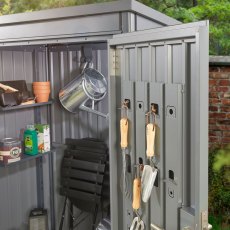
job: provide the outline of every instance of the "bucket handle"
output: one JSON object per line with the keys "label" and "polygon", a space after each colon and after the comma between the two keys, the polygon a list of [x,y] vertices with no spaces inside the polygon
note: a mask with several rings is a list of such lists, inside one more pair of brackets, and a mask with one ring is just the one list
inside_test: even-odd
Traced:
{"label": "bucket handle", "polygon": [[[108,113],[106,114],[93,109],[94,108],[91,108],[87,106],[86,107],[86,103],[90,100],[89,98],[85,100],[79,107],[80,109],[88,112],[93,113],[100,116],[105,118],[107,119],[109,118],[109,114]],[[92,100],[93,106],[94,105],[94,101]]]}

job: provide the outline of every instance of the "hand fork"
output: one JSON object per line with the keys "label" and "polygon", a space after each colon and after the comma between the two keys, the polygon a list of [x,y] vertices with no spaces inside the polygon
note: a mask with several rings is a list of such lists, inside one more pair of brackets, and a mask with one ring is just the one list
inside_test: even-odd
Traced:
{"label": "hand fork", "polygon": [[130,230],[144,230],[144,223],[139,217],[135,217],[133,220],[132,224],[130,228]]}

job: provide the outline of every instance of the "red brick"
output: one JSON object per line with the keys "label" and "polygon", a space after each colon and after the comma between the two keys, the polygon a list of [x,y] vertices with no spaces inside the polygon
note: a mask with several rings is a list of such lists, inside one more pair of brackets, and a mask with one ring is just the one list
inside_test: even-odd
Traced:
{"label": "red brick", "polygon": [[219,93],[217,92],[210,92],[209,94],[209,98],[219,98]]}
{"label": "red brick", "polygon": [[221,106],[220,108],[221,112],[225,112],[230,113],[230,106]]}
{"label": "red brick", "polygon": [[[218,86],[230,86],[230,79],[225,79],[227,80],[220,80],[218,84],[220,85]],[[211,80],[214,81],[216,80]]]}
{"label": "red brick", "polygon": [[230,67],[228,66],[221,66],[223,67],[217,66],[210,66],[209,68],[209,72],[230,72]]}
{"label": "red brick", "polygon": [[219,84],[219,80],[210,79],[209,82],[209,86],[215,86],[219,85],[218,82]]}
{"label": "red brick", "polygon": [[224,137],[230,137],[230,131],[224,131],[223,134]]}
{"label": "red brick", "polygon": [[218,126],[218,130],[229,131],[230,131],[230,125],[218,125],[217,128]]}
{"label": "red brick", "polygon": [[210,100],[209,98],[209,104],[211,105],[215,105],[220,103],[222,101],[220,100],[215,98],[211,98]]}
{"label": "red brick", "polygon": [[222,124],[218,122],[216,123],[218,124],[213,124],[209,125],[209,130],[218,131],[230,131],[230,124]]}
{"label": "red brick", "polygon": [[223,139],[222,137],[222,142],[225,143],[230,143],[230,137],[224,137]]}
{"label": "red brick", "polygon": [[217,120],[215,118],[211,118],[210,120],[209,118],[209,125],[216,124]]}
{"label": "red brick", "polygon": [[219,89],[220,91],[218,92],[229,92],[230,88],[230,87],[222,86],[220,86]]}
{"label": "red brick", "polygon": [[215,79],[229,79],[230,77],[230,73],[226,72],[214,72],[216,73],[212,74],[212,78]]}
{"label": "red brick", "polygon": [[209,131],[209,136],[216,137],[218,137],[222,136],[222,131]]}
{"label": "red brick", "polygon": [[220,72],[221,71],[221,67],[215,67],[211,66],[213,67],[209,67],[209,72]]}
{"label": "red brick", "polygon": [[228,92],[229,91],[229,87],[225,86],[211,86],[213,87],[209,87],[209,92]]}
{"label": "red brick", "polygon": [[218,142],[220,141],[220,138],[218,137],[209,136],[209,142],[213,142],[211,143],[215,142],[213,143]]}
{"label": "red brick", "polygon": [[221,67],[220,71],[223,72],[230,72],[230,67],[226,67],[228,66],[224,67]]}
{"label": "red brick", "polygon": [[221,101],[222,105],[229,105],[230,107],[230,99],[222,99]]}
{"label": "red brick", "polygon": [[230,127],[230,120],[228,119],[224,120],[218,120],[217,123],[221,125],[229,125]]}
{"label": "red brick", "polygon": [[218,107],[216,106],[209,106],[209,111],[216,112],[218,111]]}
{"label": "red brick", "polygon": [[209,125],[209,130],[220,130],[219,126],[217,125],[219,124],[215,124],[213,125]]}
{"label": "red brick", "polygon": [[210,112],[209,114],[209,118],[213,118],[224,119],[226,118],[226,113],[224,113],[212,112],[214,113]]}

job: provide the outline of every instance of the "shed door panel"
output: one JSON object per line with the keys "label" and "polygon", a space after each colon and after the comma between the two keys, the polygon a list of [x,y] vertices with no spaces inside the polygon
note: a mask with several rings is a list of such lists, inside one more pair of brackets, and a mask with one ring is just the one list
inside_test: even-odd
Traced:
{"label": "shed door panel", "polygon": [[[147,230],[155,226],[168,230],[172,230],[169,226],[179,229],[186,227],[201,229],[202,212],[208,210],[208,89],[208,22],[194,23],[155,29],[114,36],[109,42],[109,52],[110,74],[109,78],[110,136],[111,183],[112,198],[111,203],[112,230],[118,229],[118,223],[126,218],[128,210],[123,210],[121,205],[124,199],[118,188],[120,173],[118,169],[120,162],[118,153],[120,148],[119,131],[119,122],[121,115],[118,109],[122,103],[120,94],[124,94],[129,89],[124,87],[122,82],[127,81],[135,82],[135,86],[132,100],[138,102],[140,96],[143,96],[142,100],[143,108],[142,113],[137,113],[139,104],[135,103],[132,109],[135,127],[132,128],[134,139],[132,148],[133,152],[132,168],[138,163],[138,157],[144,157],[143,164],[150,164],[145,156],[146,147],[145,138],[145,127],[139,128],[140,123],[144,126],[145,115],[150,109],[151,104],[149,100],[158,101],[160,110],[156,120],[160,132],[156,151],[162,156],[158,159],[154,158],[155,164],[159,166],[158,186],[157,190],[161,193],[156,196],[154,188],[149,208],[143,204],[139,214],[143,216]],[[175,118],[170,114],[171,110],[176,113]],[[146,86],[141,91],[141,85]],[[171,193],[170,188],[174,194],[174,198]],[[160,199],[155,201],[152,199]]]}

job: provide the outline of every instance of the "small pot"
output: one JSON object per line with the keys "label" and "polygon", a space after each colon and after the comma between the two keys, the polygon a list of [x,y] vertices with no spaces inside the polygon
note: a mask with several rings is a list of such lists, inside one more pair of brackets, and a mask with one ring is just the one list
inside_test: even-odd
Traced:
{"label": "small pot", "polygon": [[33,91],[46,90],[50,90],[50,86],[49,85],[45,86],[46,85],[42,86],[36,85],[37,86],[33,86]]}
{"label": "small pot", "polygon": [[39,94],[35,94],[36,100],[37,103],[48,102],[49,98],[49,93],[37,93]]}
{"label": "small pot", "polygon": [[43,82],[35,82],[31,83],[34,85],[32,86],[39,86],[37,85],[43,86],[41,85],[45,86],[43,85],[49,85],[50,87],[50,82],[49,81],[45,81]]}

